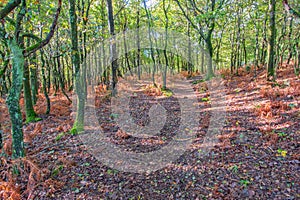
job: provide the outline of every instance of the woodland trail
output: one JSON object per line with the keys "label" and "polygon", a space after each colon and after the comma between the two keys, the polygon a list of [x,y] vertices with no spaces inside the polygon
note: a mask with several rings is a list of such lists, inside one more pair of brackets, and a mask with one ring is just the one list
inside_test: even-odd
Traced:
{"label": "woodland trail", "polygon": [[[202,198],[217,199],[238,199],[242,198],[277,199],[298,199],[300,192],[299,179],[299,140],[299,93],[279,95],[285,91],[285,87],[269,87],[261,88],[262,74],[257,76],[257,80],[250,83],[251,75],[238,77],[233,80],[227,77],[225,81],[227,110],[225,124],[222,130],[222,134],[218,136],[219,141],[206,157],[201,154],[203,141],[209,125],[210,115],[209,91],[205,91],[206,83],[194,79],[190,82],[196,91],[200,108],[199,131],[195,140],[187,151],[177,160],[170,165],[161,170],[147,174],[142,174],[123,172],[108,168],[89,153],[87,147],[83,144],[78,135],[73,136],[67,133],[72,126],[71,105],[60,97],[55,97],[53,104],[54,109],[51,115],[43,117],[43,121],[24,126],[27,149],[27,159],[34,162],[38,170],[33,172],[29,167],[19,178],[22,183],[21,188],[26,188],[25,176],[31,172],[42,175],[31,177],[32,185],[24,195],[42,199],[178,199],[198,199]],[[110,116],[109,99],[99,99],[98,103],[99,120],[103,129],[109,132],[108,137],[111,142],[131,151],[144,152],[156,150],[172,139],[172,132],[178,128],[178,103],[169,96],[163,104],[169,114],[163,130],[156,137],[148,139],[138,139],[118,130]],[[145,124],[150,117],[144,114],[152,106],[141,99],[154,100],[154,96],[148,94],[154,91],[138,94],[133,104],[132,110],[137,124]],[[289,83],[295,91],[299,86],[299,80],[290,77]]]}

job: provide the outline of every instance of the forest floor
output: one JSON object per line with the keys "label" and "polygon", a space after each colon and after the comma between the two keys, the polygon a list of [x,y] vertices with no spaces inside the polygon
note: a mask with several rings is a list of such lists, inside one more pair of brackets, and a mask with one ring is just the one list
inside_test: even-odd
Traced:
{"label": "forest floor", "polygon": [[[170,165],[158,171],[144,174],[124,172],[112,169],[104,165],[93,156],[77,135],[71,135],[69,131],[73,124],[72,111],[72,106],[63,95],[51,96],[52,107],[50,115],[44,115],[46,103],[41,94],[35,110],[43,120],[23,126],[26,145],[27,155],[23,160],[24,166],[17,178],[12,178],[11,174],[12,164],[18,162],[2,158],[0,169],[0,198],[6,198],[10,196],[14,198],[31,199],[300,199],[300,79],[294,75],[292,66],[283,66],[278,71],[277,83],[266,83],[264,69],[258,70],[256,77],[241,68],[239,76],[230,76],[223,70],[227,109],[225,123],[218,138],[218,142],[206,156],[201,156],[200,152],[204,137],[208,129],[210,117],[209,109],[211,105],[208,99],[210,93],[205,82],[197,81],[198,76],[191,80],[191,85],[196,89],[200,109],[199,130],[195,140],[182,156]],[[111,114],[109,99],[99,99],[97,109],[103,130],[109,132],[108,137],[112,143],[137,152],[143,152],[152,151],[165,145],[172,139],[173,133],[178,127],[178,102],[171,97],[160,98],[169,114],[164,127],[159,135],[149,139],[135,138],[119,130],[110,118]],[[148,90],[146,92],[138,93],[134,101],[138,106],[133,107],[133,114],[137,123],[146,124],[149,117],[142,111],[149,110],[151,104],[143,102],[153,100],[159,92]],[[3,98],[0,105],[2,129],[7,137],[5,148],[7,153],[11,153],[9,147],[11,143],[9,135],[10,126],[7,111]]]}

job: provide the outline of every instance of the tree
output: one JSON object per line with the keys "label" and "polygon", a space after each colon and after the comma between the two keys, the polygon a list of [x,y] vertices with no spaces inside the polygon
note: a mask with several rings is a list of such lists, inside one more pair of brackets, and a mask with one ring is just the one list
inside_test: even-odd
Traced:
{"label": "tree", "polygon": [[[10,50],[12,59],[12,83],[6,102],[9,112],[12,125],[11,129],[12,135],[13,149],[13,153],[12,157],[15,158],[23,157],[25,154],[24,150],[24,146],[22,126],[22,115],[20,109],[19,101],[21,93],[24,72],[25,58],[43,47],[48,44],[53,35],[61,8],[61,0],[58,0],[58,7],[51,27],[47,37],[43,40],[39,38],[32,34],[24,33],[22,29],[23,21],[26,11],[26,1],[22,0],[19,9],[14,26],[14,35],[7,34],[4,28],[2,31],[1,38],[6,41]],[[33,38],[38,41],[35,44],[24,49],[24,45],[23,45],[25,37]],[[16,5],[17,1],[11,1],[3,8],[5,9],[9,8],[9,12],[13,10],[12,7],[15,8],[20,4]],[[2,18],[6,19],[10,23],[14,23],[9,19],[7,18],[8,12],[1,10],[0,12]]]}
{"label": "tree", "polygon": [[[208,53],[210,58],[208,58],[207,79],[209,79],[214,76],[212,59],[214,55],[214,51],[212,41],[212,35],[215,28],[217,15],[220,10],[225,2],[225,0],[221,0],[218,5],[216,0],[209,1],[208,0],[206,5],[203,7],[207,9],[205,10],[199,8],[201,7],[197,5],[195,1],[188,1],[193,10],[194,15],[194,19],[186,13],[182,5],[179,0],[175,0],[181,11],[187,20],[188,20],[191,25],[205,42]],[[203,27],[205,26],[206,28]]]}
{"label": "tree", "polygon": [[78,44],[77,16],[76,11],[76,4],[75,0],[69,0],[69,8],[70,24],[71,30],[72,56],[72,60],[73,68],[75,72],[75,88],[77,96],[77,106],[76,119],[75,119],[73,127],[71,131],[74,134],[76,134],[82,131],[83,131],[84,121],[84,115],[85,97],[84,88],[82,82],[85,81],[80,70],[80,58]]}
{"label": "tree", "polygon": [[112,85],[113,95],[118,80],[117,78],[117,74],[118,62],[116,56],[117,56],[116,49],[116,45],[114,41],[115,39],[115,28],[113,11],[112,0],[107,0],[108,21],[109,30],[111,38],[110,39],[110,57],[112,73]]}
{"label": "tree", "polygon": [[148,28],[148,34],[150,45],[150,53],[153,64],[152,75],[152,82],[155,87],[156,85],[155,81],[156,65],[156,61],[154,55],[153,43],[152,39],[151,28],[152,27],[151,24],[151,16],[149,11],[147,7],[146,0],[143,0],[144,10],[145,8],[147,18]]}
{"label": "tree", "polygon": [[269,40],[268,62],[267,73],[267,80],[271,81],[275,81],[276,77],[275,76],[275,49],[276,31],[275,18],[276,12],[275,14],[276,8],[276,0],[270,0],[269,2],[270,20],[270,32],[271,32]]}
{"label": "tree", "polygon": [[163,53],[164,51],[165,64],[163,76],[163,89],[166,89],[167,87],[166,82],[167,70],[169,66],[168,58],[167,53],[168,37],[169,20],[168,16],[168,12],[170,5],[166,6],[166,4],[165,0],[163,0],[163,7],[165,18],[165,43]]}
{"label": "tree", "polygon": [[137,14],[136,19],[137,31],[136,35],[137,33],[137,56],[136,60],[138,72],[138,79],[141,80],[141,71],[140,62],[141,64],[140,60],[141,56],[140,41],[140,36],[139,32],[140,24],[140,0],[138,0],[137,3]]}

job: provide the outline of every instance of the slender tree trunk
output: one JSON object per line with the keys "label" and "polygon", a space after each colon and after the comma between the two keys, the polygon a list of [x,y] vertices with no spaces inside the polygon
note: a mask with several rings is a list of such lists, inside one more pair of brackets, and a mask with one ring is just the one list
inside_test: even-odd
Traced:
{"label": "slender tree trunk", "polygon": [[[27,123],[34,122],[36,119],[37,115],[34,110],[32,98],[30,82],[30,71],[28,61],[28,59],[25,59],[24,68],[24,76],[23,81],[24,93],[25,105],[26,121]],[[28,38],[28,45],[26,46],[30,46],[30,41]]]}
{"label": "slender tree trunk", "polygon": [[124,20],[123,31],[123,40],[125,55],[125,61],[124,66],[128,65],[127,66],[127,70],[129,70],[130,74],[133,75],[133,72],[132,72],[130,63],[129,58],[129,54],[127,46],[126,35],[127,21],[127,19],[126,12],[123,16],[123,17],[125,21]]}
{"label": "slender tree trunk", "polygon": [[73,77],[72,68],[69,64],[68,59],[70,57],[66,56],[65,57],[65,62],[67,69],[67,79],[68,91],[72,91],[73,87],[72,83],[74,82]]}
{"label": "slender tree trunk", "polygon": [[36,62],[35,63],[37,56],[35,51],[33,54],[32,60],[34,60],[34,62],[31,62],[33,67],[30,67],[30,81],[31,91],[32,101],[33,105],[36,105],[38,99],[37,94],[38,96],[38,86],[39,88],[38,79],[38,66]]}
{"label": "slender tree trunk", "polygon": [[24,68],[24,77],[23,81],[24,87],[24,93],[25,105],[26,121],[27,123],[35,121],[36,116],[37,116],[34,110],[33,105],[31,93],[30,83],[30,79],[28,63],[29,62],[25,61]]}
{"label": "slender tree trunk", "polygon": [[166,89],[167,87],[167,70],[169,66],[168,58],[167,54],[168,38],[169,19],[168,16],[168,7],[167,9],[165,0],[163,0],[163,8],[166,22],[165,27],[165,43],[163,52],[164,52],[165,63],[163,75],[163,89]]}
{"label": "slender tree trunk", "polygon": [[275,49],[276,31],[275,20],[276,0],[270,0],[270,6],[269,4],[270,14],[270,29],[271,33],[269,41],[269,54],[268,58],[269,58],[268,62],[267,75],[267,80],[271,81],[275,81],[276,77],[275,76]]}
{"label": "slender tree trunk", "polygon": [[153,62],[152,79],[153,85],[156,86],[155,79],[156,67],[156,63],[154,55],[153,46],[152,38],[151,33],[151,17],[146,4],[146,0],[143,0],[144,8],[145,8],[148,22],[148,33],[150,45],[150,49],[151,57]]}
{"label": "slender tree trunk", "polygon": [[265,17],[263,29],[262,47],[261,52],[261,63],[264,67],[266,60],[266,55],[267,51],[266,49],[267,43],[266,45],[267,41],[267,24],[268,16],[267,18],[268,14],[266,12],[265,14],[266,15]]}
{"label": "slender tree trunk", "polygon": [[[101,75],[102,75],[102,82],[109,88],[110,79],[109,74],[109,69],[107,69],[106,56],[106,50],[104,46],[105,45],[101,45],[102,59],[102,63],[103,71]],[[106,25],[105,6],[105,0],[102,0],[101,3],[101,9],[100,13],[102,22],[101,27],[101,32],[102,38],[105,38],[105,33],[106,35],[105,29],[106,31]],[[104,40],[105,39],[101,40],[104,41]]]}
{"label": "slender tree trunk", "polygon": [[112,0],[107,0],[108,21],[108,24],[111,38],[110,45],[110,57],[112,72],[112,91],[113,95],[114,95],[116,91],[114,91],[116,87],[117,81],[118,83],[117,74],[118,63],[117,58],[116,45],[114,41],[115,39],[115,28],[113,12]]}
{"label": "slender tree trunk", "polygon": [[245,31],[245,25],[243,28],[243,41],[242,39],[243,43],[244,59],[244,63],[245,61],[244,65],[246,66],[248,61],[247,52],[246,40],[245,35],[246,34]]}
{"label": "slender tree trunk", "polygon": [[201,54],[201,73],[204,74],[204,65],[205,61],[204,52],[202,49]]}
{"label": "slender tree trunk", "polygon": [[238,75],[238,70],[241,64],[240,59],[240,48],[241,44],[240,46],[241,36],[241,22],[240,9],[238,6],[238,12],[237,16],[238,14],[237,18],[238,16],[237,23],[237,36],[236,40],[237,46],[236,53],[237,59],[235,69],[236,67],[236,75]]}
{"label": "slender tree trunk", "polygon": [[140,44],[140,36],[139,32],[140,24],[140,0],[138,0],[137,9],[137,23],[136,21],[137,25],[137,65],[138,75],[138,79],[141,80],[141,71],[140,64],[141,66],[140,57],[141,53]]}
{"label": "slender tree trunk", "polygon": [[293,26],[293,19],[295,18],[291,17],[289,27],[290,31],[289,29],[289,36],[288,34],[289,42],[289,46],[288,51],[289,49],[288,56],[287,64],[290,64],[290,61],[292,57],[293,42],[292,38]]}
{"label": "slender tree trunk", "polygon": [[259,33],[260,29],[259,28],[257,18],[258,20],[258,13],[257,10],[255,13],[255,17],[254,22],[256,35],[255,38],[256,43],[255,48],[255,57],[254,76],[256,76],[256,73],[258,72],[256,72],[259,65]]}
{"label": "slender tree trunk", "polygon": [[[48,93],[50,93],[51,87],[51,77],[52,77],[50,64],[49,59],[48,60],[46,55],[46,59],[45,58],[47,68],[48,72],[47,70],[47,76],[48,74],[47,79],[47,89]],[[47,54],[43,54],[45,55]]]}
{"label": "slender tree trunk", "polygon": [[53,78],[52,76],[53,82],[53,86],[55,91],[54,96],[56,96],[59,90],[59,79],[58,81],[59,74],[57,68],[57,64],[56,60],[57,61],[55,57],[51,57],[50,63],[51,62],[52,62],[53,68]]}
{"label": "slender tree trunk", "polygon": [[234,25],[233,31],[230,35],[231,51],[230,62],[231,60],[230,67],[230,71],[232,75],[234,73],[235,61],[236,55],[235,44],[234,40],[235,42],[235,34],[236,32],[235,27]]}
{"label": "slender tree trunk", "polygon": [[84,125],[84,113],[85,101],[85,97],[82,85],[82,75],[80,71],[80,58],[78,44],[77,20],[76,9],[76,5],[75,0],[69,0],[69,4],[70,8],[69,10],[70,18],[71,31],[72,53],[72,60],[73,66],[75,70],[75,88],[77,95],[77,109],[76,118],[73,127],[71,131],[74,134],[80,133],[83,129]]}
{"label": "slender tree trunk", "polygon": [[[61,64],[60,60],[61,56],[59,55],[58,54],[56,59],[57,61],[57,76],[59,83],[61,87],[61,90],[63,94],[71,104],[72,102],[72,101],[69,97],[65,91],[65,86],[63,78],[64,71],[62,70],[61,69]],[[57,52],[59,52],[59,48],[58,50],[59,44],[58,27],[57,28],[56,36],[57,48]]]}
{"label": "slender tree trunk", "polygon": [[46,82],[47,82],[45,72],[45,65],[44,52],[42,48],[40,51],[41,57],[41,61],[42,67],[41,65],[42,79],[42,87],[44,95],[46,99],[47,104],[46,113],[47,114],[49,114],[50,113],[51,105],[50,99],[47,91],[47,87]]}
{"label": "slender tree trunk", "polygon": [[285,12],[284,17],[284,22],[282,26],[280,36],[278,37],[278,41],[275,43],[277,43],[276,46],[276,53],[275,60],[274,62],[276,66],[282,66],[284,50],[285,42],[284,43],[283,39],[286,35],[286,30],[287,22],[288,18],[287,20],[287,15]]}
{"label": "slender tree trunk", "polygon": [[192,58],[191,55],[192,57],[191,52],[192,54],[191,50],[192,52],[191,47],[192,49],[191,44],[191,35],[190,24],[188,21],[187,25],[187,29],[188,41],[188,69],[187,69],[189,76],[192,76],[192,67],[191,60]]}
{"label": "slender tree trunk", "polygon": [[300,72],[300,63],[299,65],[300,60],[299,45],[299,41],[296,41],[295,44],[295,48],[294,46],[295,50],[295,56],[294,67],[294,71],[296,76],[299,76]]}

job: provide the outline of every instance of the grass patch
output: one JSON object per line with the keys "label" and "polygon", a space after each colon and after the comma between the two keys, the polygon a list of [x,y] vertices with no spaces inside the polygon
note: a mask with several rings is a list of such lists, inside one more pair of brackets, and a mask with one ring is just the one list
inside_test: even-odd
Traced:
{"label": "grass patch", "polygon": [[25,123],[28,124],[33,122],[37,122],[42,120],[42,118],[37,117],[33,116],[31,117],[29,117],[28,120],[27,118]]}
{"label": "grass patch", "polygon": [[209,97],[206,97],[201,99],[203,102],[208,102],[210,100]]}
{"label": "grass patch", "polygon": [[173,92],[169,89],[168,88],[164,89],[162,87],[161,91],[164,96],[169,97],[173,96]]}

